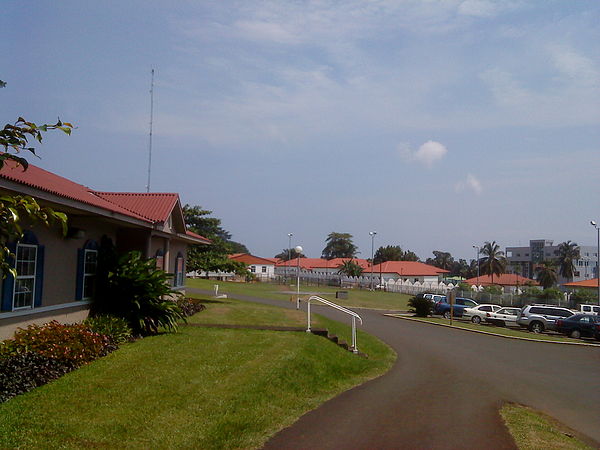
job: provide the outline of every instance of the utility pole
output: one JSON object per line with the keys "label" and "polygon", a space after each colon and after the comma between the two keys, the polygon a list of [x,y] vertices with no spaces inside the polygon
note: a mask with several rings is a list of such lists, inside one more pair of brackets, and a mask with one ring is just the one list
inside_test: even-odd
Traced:
{"label": "utility pole", "polygon": [[150,192],[151,173],[152,153],[152,146],[153,124],[153,96],[154,74],[154,68],[151,71],[151,77],[150,100],[150,113],[149,136],[149,149],[148,170],[147,183],[146,188],[146,192]]}

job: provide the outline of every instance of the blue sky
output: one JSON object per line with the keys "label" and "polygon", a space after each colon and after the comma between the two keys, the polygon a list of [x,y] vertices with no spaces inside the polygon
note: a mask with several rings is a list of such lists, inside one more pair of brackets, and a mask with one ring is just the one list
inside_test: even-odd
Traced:
{"label": "blue sky", "polygon": [[593,245],[597,237],[588,220],[600,220],[600,26],[600,1],[441,0],[355,1],[181,1],[33,2],[8,0],[2,3],[0,50],[4,56],[0,78],[9,84],[0,91],[0,118],[7,124],[20,115],[37,122],[50,122],[59,117],[78,126],[72,136],[47,135],[35,164],[98,190],[145,191],[147,172],[150,70],[155,68],[154,134],[151,190],[179,192],[183,203],[198,204],[213,211],[235,238],[259,256],[273,256],[287,246],[289,231],[310,257],[318,257],[331,230],[352,233],[363,257],[370,257],[370,230],[378,231],[374,245],[400,245],[427,259],[433,250],[450,251],[455,257],[474,258],[472,246],[495,239],[503,248],[541,238]]}

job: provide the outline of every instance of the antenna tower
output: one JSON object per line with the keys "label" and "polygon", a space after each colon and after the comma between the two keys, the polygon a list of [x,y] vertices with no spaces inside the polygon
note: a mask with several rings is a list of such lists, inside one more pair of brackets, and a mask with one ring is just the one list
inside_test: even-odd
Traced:
{"label": "antenna tower", "polygon": [[153,97],[154,75],[154,68],[151,71],[151,77],[150,100],[150,113],[149,136],[149,145],[148,168],[148,175],[146,188],[146,192],[150,191],[151,172],[152,154],[152,146],[153,124]]}

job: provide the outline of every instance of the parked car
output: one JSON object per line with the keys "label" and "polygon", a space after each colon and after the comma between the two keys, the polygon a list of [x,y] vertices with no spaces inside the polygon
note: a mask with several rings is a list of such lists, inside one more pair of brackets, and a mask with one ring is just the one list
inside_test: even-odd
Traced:
{"label": "parked car", "polygon": [[600,305],[596,305],[582,304],[581,306],[580,304],[580,309],[579,313],[584,314],[593,314],[600,315]]}
{"label": "parked car", "polygon": [[588,314],[575,314],[570,317],[562,319],[558,319],[556,322],[556,330],[561,333],[577,339],[583,336],[589,337],[593,337],[597,340],[600,340],[600,316]]}
{"label": "parked car", "polygon": [[509,307],[505,307],[498,310],[494,312],[490,312],[486,313],[485,321],[494,325],[499,326],[506,327],[510,326],[514,327],[518,326],[517,323],[517,317],[520,312],[520,308]]}
{"label": "parked car", "polygon": [[485,319],[487,313],[497,311],[503,307],[498,305],[488,304],[481,304],[477,306],[465,308],[462,315],[463,319],[469,320],[476,324],[482,323],[480,322]]}
{"label": "parked car", "polygon": [[517,320],[517,324],[522,327],[526,328],[535,333],[540,333],[546,330],[556,330],[556,319],[563,319],[571,316],[575,313],[567,308],[550,305],[541,305],[535,304],[523,307],[518,316]]}
{"label": "parked car", "polygon": [[[455,317],[462,317],[465,308],[470,308],[474,307],[478,305],[478,303],[471,299],[459,297],[457,297],[453,306],[452,311],[452,315]],[[444,296],[442,301],[439,302],[434,305],[434,314],[438,314],[448,319],[451,317],[451,305],[447,302],[447,298]]]}

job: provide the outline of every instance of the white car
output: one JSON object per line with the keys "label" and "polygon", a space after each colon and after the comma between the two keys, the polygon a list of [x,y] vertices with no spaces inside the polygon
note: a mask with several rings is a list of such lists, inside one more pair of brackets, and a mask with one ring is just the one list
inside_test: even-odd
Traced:
{"label": "white car", "polygon": [[486,313],[485,321],[494,325],[505,327],[508,326],[512,327],[516,327],[520,326],[516,323],[519,312],[521,311],[520,308],[510,307],[505,307],[500,309],[495,312],[490,312]]}
{"label": "white car", "polygon": [[464,309],[462,318],[470,321],[476,324],[481,323],[486,317],[486,313],[496,312],[502,308],[502,307],[498,305],[488,304],[481,304],[471,308],[466,308]]}

